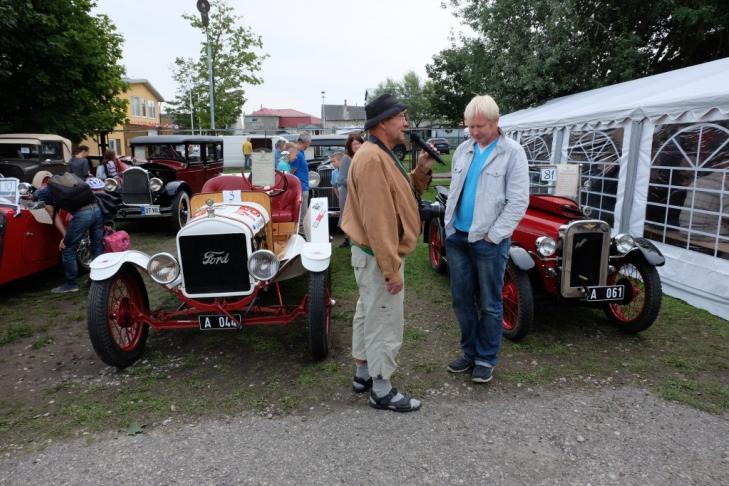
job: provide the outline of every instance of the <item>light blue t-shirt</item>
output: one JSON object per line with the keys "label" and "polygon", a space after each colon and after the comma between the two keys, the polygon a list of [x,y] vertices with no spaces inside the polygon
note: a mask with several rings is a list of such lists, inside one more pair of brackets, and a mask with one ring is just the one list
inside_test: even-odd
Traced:
{"label": "light blue t-shirt", "polygon": [[482,150],[479,147],[478,142],[474,142],[474,155],[464,182],[455,215],[454,226],[458,231],[469,232],[473,219],[473,214],[480,173],[487,159],[494,149],[498,140],[498,138]]}

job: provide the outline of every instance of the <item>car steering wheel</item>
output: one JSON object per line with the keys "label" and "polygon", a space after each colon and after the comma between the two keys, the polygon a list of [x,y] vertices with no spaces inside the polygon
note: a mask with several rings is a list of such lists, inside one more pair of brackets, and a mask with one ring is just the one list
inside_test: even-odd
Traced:
{"label": "car steering wheel", "polygon": [[251,188],[255,190],[259,190],[266,193],[271,197],[275,197],[280,195],[284,193],[288,190],[288,180],[284,172],[275,169],[275,178],[273,186],[262,186],[254,185],[251,183],[252,173],[249,173],[248,180],[251,184]]}

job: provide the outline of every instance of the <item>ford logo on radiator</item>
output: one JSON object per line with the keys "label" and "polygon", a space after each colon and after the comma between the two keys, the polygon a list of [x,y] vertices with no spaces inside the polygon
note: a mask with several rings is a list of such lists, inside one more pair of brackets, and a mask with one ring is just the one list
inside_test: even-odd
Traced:
{"label": "ford logo on radiator", "polygon": [[228,263],[229,259],[229,252],[221,251],[209,251],[204,254],[202,262],[203,265],[211,265],[224,264]]}

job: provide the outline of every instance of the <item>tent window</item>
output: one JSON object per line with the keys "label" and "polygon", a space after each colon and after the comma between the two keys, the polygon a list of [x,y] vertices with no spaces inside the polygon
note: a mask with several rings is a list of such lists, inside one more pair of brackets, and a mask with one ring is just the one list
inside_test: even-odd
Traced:
{"label": "tent window", "polygon": [[540,164],[551,164],[552,133],[548,134],[534,135],[522,135],[521,140],[521,144],[525,151],[529,165]]}
{"label": "tent window", "polygon": [[646,237],[667,244],[729,260],[729,120],[711,123],[660,125],[655,130],[652,149],[652,161],[644,230]]}
{"label": "tent window", "polygon": [[592,208],[593,212],[591,216],[606,221],[613,227],[614,221],[614,210],[617,198],[617,192],[620,163],[624,132],[623,127],[613,129],[589,131],[574,131],[570,133],[569,144],[567,151],[567,163],[582,164],[581,186],[581,205]]}

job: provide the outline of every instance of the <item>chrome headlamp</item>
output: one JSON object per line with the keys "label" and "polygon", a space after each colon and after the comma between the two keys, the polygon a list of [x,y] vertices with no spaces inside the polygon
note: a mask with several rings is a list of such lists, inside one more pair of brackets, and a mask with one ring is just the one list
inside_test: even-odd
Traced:
{"label": "chrome headlamp", "polygon": [[279,263],[275,254],[268,250],[259,250],[252,253],[248,261],[248,270],[251,275],[258,280],[263,281],[271,280],[278,273]]}
{"label": "chrome headlamp", "polygon": [[168,284],[176,280],[180,272],[180,267],[175,257],[168,253],[157,253],[151,257],[147,265],[147,272],[154,281],[161,284]]}
{"label": "chrome headlamp", "polygon": [[117,180],[113,178],[108,178],[104,180],[104,189],[109,192],[113,192],[117,190],[119,188],[119,184]]}
{"label": "chrome headlamp", "polygon": [[309,185],[310,188],[317,188],[321,181],[321,176],[315,171],[309,171],[308,173]]}
{"label": "chrome headlamp", "polygon": [[152,192],[156,192],[160,191],[163,187],[163,181],[158,178],[154,177],[150,179],[150,188]]}
{"label": "chrome headlamp", "polygon": [[556,243],[554,239],[548,236],[542,236],[536,239],[536,248],[538,253],[543,257],[549,257],[553,255],[556,251]]}
{"label": "chrome headlamp", "polygon": [[26,182],[19,183],[18,190],[19,195],[23,196],[28,194],[31,193],[32,185]]}
{"label": "chrome headlamp", "polygon": [[618,252],[625,254],[631,251],[635,247],[635,243],[634,238],[629,234],[625,233],[621,233],[616,235],[614,239],[615,246]]}

